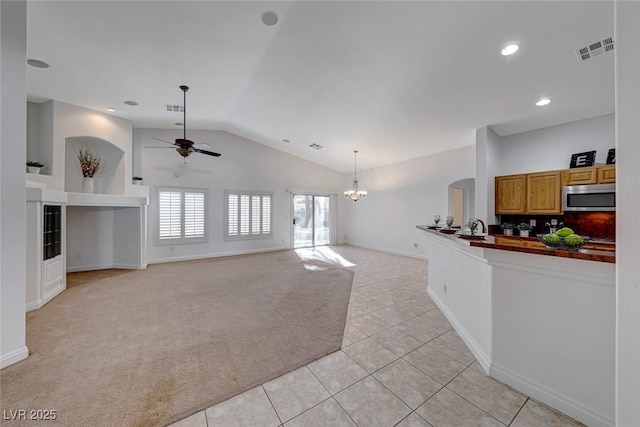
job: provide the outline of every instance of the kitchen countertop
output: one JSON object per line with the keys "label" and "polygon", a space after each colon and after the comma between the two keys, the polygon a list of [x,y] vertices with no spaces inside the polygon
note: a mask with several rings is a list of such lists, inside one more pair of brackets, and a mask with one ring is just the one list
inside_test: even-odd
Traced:
{"label": "kitchen countertop", "polygon": [[607,243],[587,244],[578,251],[568,251],[560,249],[549,249],[536,238],[523,238],[515,236],[489,235],[483,239],[475,240],[462,239],[454,234],[445,234],[426,225],[416,225],[416,228],[457,242],[463,245],[475,247],[511,251],[541,255],[562,257],[601,262],[615,263],[615,243]]}

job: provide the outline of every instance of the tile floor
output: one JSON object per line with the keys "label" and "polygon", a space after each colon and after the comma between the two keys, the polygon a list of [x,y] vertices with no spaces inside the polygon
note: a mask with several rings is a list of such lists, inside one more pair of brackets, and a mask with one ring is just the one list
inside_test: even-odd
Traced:
{"label": "tile floor", "polygon": [[308,427],[323,426],[398,427],[451,426],[576,427],[580,424],[485,375],[474,357],[426,292],[427,261],[348,246],[337,246],[307,250],[305,256],[314,255],[337,262],[350,261],[355,273],[342,349],[310,364],[175,423],[173,427]]}

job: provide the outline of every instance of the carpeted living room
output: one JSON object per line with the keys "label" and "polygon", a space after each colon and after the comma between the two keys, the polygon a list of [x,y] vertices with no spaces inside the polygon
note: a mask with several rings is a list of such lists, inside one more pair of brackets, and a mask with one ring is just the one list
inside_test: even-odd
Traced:
{"label": "carpeted living room", "polygon": [[[573,153],[593,149],[593,162],[613,149],[613,170],[622,116],[616,103],[614,55],[635,52],[616,37],[635,30],[640,8],[628,2],[618,11],[607,1],[530,2],[468,1],[118,1],[1,1],[0,218],[0,424],[4,426],[269,427],[611,426],[634,415],[628,376],[608,359],[590,365],[586,358],[557,353],[560,361],[605,379],[592,387],[553,373],[564,367],[554,357],[530,364],[538,349],[504,340],[493,329],[511,327],[495,307],[525,301],[530,294],[483,288],[486,280],[511,280],[510,272],[524,270],[535,283],[550,284],[549,273],[513,259],[481,258],[495,249],[478,247],[498,233],[503,217],[497,212],[496,177],[564,169]],[[524,324],[549,328],[536,336],[547,350],[573,340],[555,340],[550,333],[578,323],[577,317],[552,326],[549,301],[527,300],[540,314]],[[606,302],[614,295],[618,276],[606,273],[584,281],[596,286]],[[572,257],[549,256],[562,279],[579,281],[591,271],[585,267],[577,280],[558,265]],[[433,235],[454,243],[451,251],[433,243]],[[608,304],[604,310],[607,320],[621,314]],[[548,217],[531,215],[542,230]],[[471,227],[491,225],[476,237]],[[619,360],[636,361],[629,350]]]}

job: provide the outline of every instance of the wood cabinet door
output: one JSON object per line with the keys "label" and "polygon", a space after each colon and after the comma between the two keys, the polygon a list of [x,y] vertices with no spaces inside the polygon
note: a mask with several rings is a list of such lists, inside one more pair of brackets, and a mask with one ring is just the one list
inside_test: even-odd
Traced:
{"label": "wood cabinet door", "polygon": [[495,214],[517,214],[526,212],[526,187],[527,183],[525,174],[516,175],[499,176],[495,178]]}
{"label": "wood cabinet door", "polygon": [[552,171],[530,174],[527,175],[527,213],[532,214],[558,214],[562,213],[561,195],[562,186],[561,171]]}
{"label": "wood cabinet door", "polygon": [[596,184],[598,179],[597,175],[597,171],[595,167],[589,167],[585,168],[577,168],[565,170],[563,172],[563,181],[565,186],[570,185]]}
{"label": "wood cabinet door", "polygon": [[597,182],[602,184],[607,183],[616,183],[616,170],[615,163],[611,165],[598,166],[597,171]]}

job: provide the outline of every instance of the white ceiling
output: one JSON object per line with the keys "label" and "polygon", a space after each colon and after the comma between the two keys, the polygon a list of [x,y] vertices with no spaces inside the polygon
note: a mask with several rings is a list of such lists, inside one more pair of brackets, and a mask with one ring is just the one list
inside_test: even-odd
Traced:
{"label": "white ceiling", "polygon": [[[188,129],[218,129],[225,130],[343,172],[353,171],[353,149],[359,149],[358,169],[365,169],[473,144],[476,128],[490,124],[501,136],[608,113],[614,110],[614,54],[608,53],[580,63],[575,50],[613,35],[613,1],[460,2],[456,1],[303,1],[283,2],[261,1],[68,1],[28,1],[28,56],[51,64],[49,69],[28,68],[28,95],[34,101],[53,99],[103,112],[107,106],[116,108],[114,115],[132,120],[135,127],[174,128],[183,116],[164,111],[164,104],[182,104],[181,83],[191,86],[187,100]],[[260,22],[264,11],[275,11],[281,20],[270,28]],[[520,51],[510,57],[500,56],[501,47],[512,42],[520,43]],[[540,96],[549,96],[553,102],[544,108],[534,106]],[[125,99],[139,102],[137,107],[124,106]],[[325,147],[319,151],[307,147],[314,142]]]}

